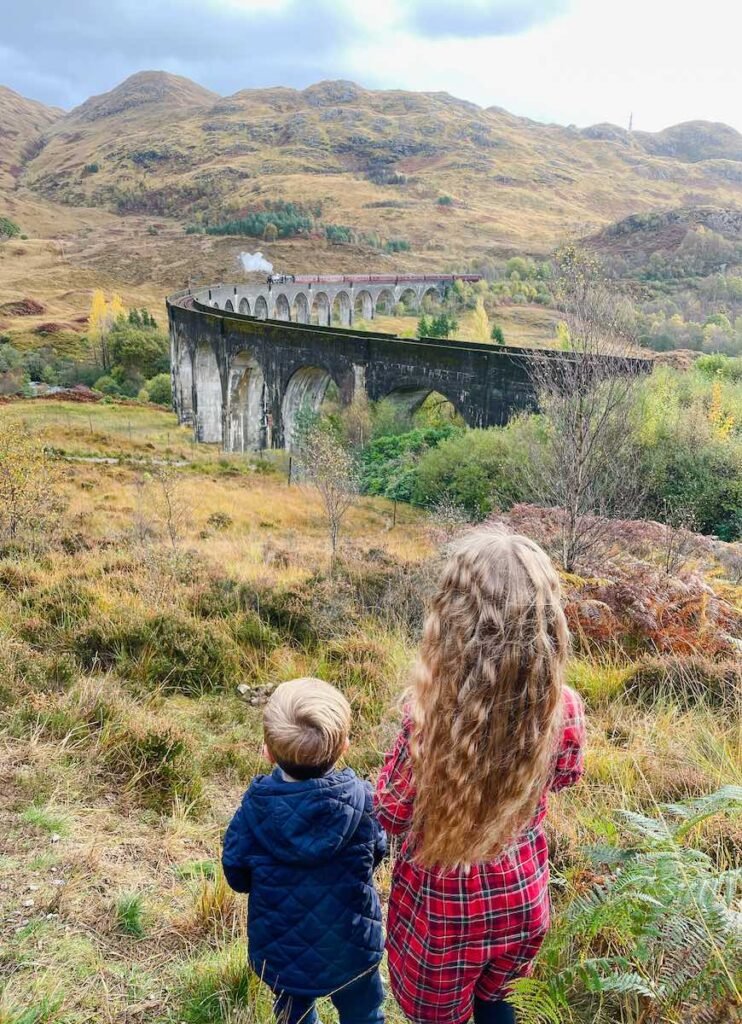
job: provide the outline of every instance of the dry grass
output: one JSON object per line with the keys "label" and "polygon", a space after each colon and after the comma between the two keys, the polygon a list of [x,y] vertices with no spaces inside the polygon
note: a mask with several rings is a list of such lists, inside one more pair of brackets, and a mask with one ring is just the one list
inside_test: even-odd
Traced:
{"label": "dry grass", "polygon": [[[244,461],[199,452],[199,464],[178,471],[188,519],[176,551],[166,542],[155,506],[148,508],[153,534],[142,542],[132,524],[141,511],[140,466],[65,462],[66,532],[77,539],[74,548],[57,545],[0,554],[0,779],[0,828],[3,834],[0,942],[7,979],[0,1000],[0,1021],[81,1024],[86,1021],[208,1024],[269,1021],[269,1000],[245,967],[243,901],[229,892],[217,868],[221,832],[251,776],[261,769],[261,709],[240,699],[233,688],[237,678],[261,688],[300,674],[323,674],[343,688],[357,709],[349,764],[372,776],[394,734],[416,635],[403,622],[379,616],[378,579],[401,563],[420,568],[436,551],[423,517],[408,508],[400,510],[397,529],[389,530],[389,508],[381,501],[364,499],[348,518],[343,574],[326,581],[329,554],[319,503],[309,489],[287,485],[283,475],[245,471]],[[655,810],[655,805],[742,781],[739,723],[729,715],[703,705],[681,709],[668,701],[638,705],[625,695],[626,663],[600,663],[585,657],[572,663],[570,679],[589,704],[590,749],[586,784],[553,801],[549,831],[554,863],[578,884],[586,869],[582,847],[611,838],[615,807]],[[182,449],[168,434],[178,433],[169,414],[141,408],[35,402],[0,405],[0,417],[14,417],[43,428],[48,443],[72,451],[89,451],[90,415],[100,452],[157,456]],[[155,616],[177,625],[179,639],[207,637],[216,677],[202,692],[179,692],[190,659],[202,658],[202,646],[171,648],[137,639]],[[711,820],[693,840],[725,866],[739,862],[742,837],[734,824]],[[228,514],[232,523],[218,530],[207,524],[216,511]],[[172,671],[163,678],[155,658],[167,649]],[[389,869],[379,875],[380,892],[388,893]],[[93,636],[99,660],[89,658]],[[392,1024],[402,1018],[390,1004]]]}

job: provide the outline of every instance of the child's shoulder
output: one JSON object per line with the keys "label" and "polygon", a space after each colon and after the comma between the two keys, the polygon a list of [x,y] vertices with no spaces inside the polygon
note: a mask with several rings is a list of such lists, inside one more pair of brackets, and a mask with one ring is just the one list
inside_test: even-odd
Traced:
{"label": "child's shoulder", "polygon": [[582,721],[585,715],[585,711],[583,699],[577,692],[567,685],[564,685],[562,691],[563,718],[566,725],[574,721]]}

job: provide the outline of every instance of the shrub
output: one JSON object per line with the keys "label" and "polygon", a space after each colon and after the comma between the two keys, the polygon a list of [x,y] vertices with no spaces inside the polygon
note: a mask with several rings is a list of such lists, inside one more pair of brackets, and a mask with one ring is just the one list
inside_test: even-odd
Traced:
{"label": "shrub", "polygon": [[146,381],[144,390],[146,391],[149,401],[155,404],[170,406],[172,402],[172,387],[170,373],[161,373]]}
{"label": "shrub", "polygon": [[24,426],[9,423],[0,426],[0,538],[5,537],[14,540],[28,534],[48,531],[57,520],[63,506],[57,488],[57,470],[40,439],[30,434]]}
{"label": "shrub", "polygon": [[122,390],[119,384],[109,374],[105,374],[94,381],[93,388],[103,394],[116,397],[121,396]]}
{"label": "shrub", "polygon": [[172,725],[153,720],[151,714],[123,716],[109,725],[101,737],[100,743],[102,759],[107,768],[124,780],[129,788],[144,805],[160,812],[168,813],[177,798],[191,808],[199,806],[202,795],[202,781],[191,749],[184,735]]}
{"label": "shrub", "polygon": [[424,454],[417,467],[413,491],[413,502],[426,506],[432,506],[444,496],[456,502],[474,519],[481,519],[491,512],[496,503],[495,491],[498,503],[509,504],[520,497],[513,470],[511,437],[504,429],[472,430],[451,437]]}
{"label": "shrub", "polygon": [[207,525],[216,530],[223,530],[228,528],[233,525],[233,518],[227,513],[222,511],[218,511],[211,514],[207,520]]}
{"label": "shrub", "polygon": [[720,354],[699,356],[694,365],[694,369],[706,376],[711,378],[718,377],[737,383],[742,381],[742,357],[731,357]]}
{"label": "shrub", "polygon": [[0,241],[16,237],[21,234],[20,227],[15,222],[4,216],[0,216]]}
{"label": "shrub", "polygon": [[454,202],[453,198],[450,195],[444,194],[437,198],[437,204],[440,206],[452,206]]}
{"label": "shrub", "polygon": [[699,655],[646,658],[640,662],[625,676],[624,689],[628,697],[648,703],[668,699],[686,709],[702,703],[732,711],[742,711],[742,667],[733,661],[716,662]]}
{"label": "shrub", "polygon": [[361,459],[361,487],[365,493],[384,496],[399,501],[411,501],[415,484],[415,462],[428,448],[433,448],[452,436],[456,430],[453,426],[440,427],[415,430],[393,436],[381,436],[370,442],[363,451]]}
{"label": "shrub", "polygon": [[183,613],[174,611],[108,621],[98,619],[76,631],[72,639],[73,649],[88,671],[97,667],[115,668],[119,673],[148,689],[156,687],[169,691],[194,695],[234,684],[241,678],[241,661],[239,648],[226,630],[211,623],[197,620]]}

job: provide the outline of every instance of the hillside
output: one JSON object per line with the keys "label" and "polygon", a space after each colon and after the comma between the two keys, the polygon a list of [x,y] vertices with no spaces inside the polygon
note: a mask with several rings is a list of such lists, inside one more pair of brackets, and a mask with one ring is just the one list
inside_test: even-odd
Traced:
{"label": "hillside", "polygon": [[[273,199],[297,203],[318,213],[322,221],[409,240],[417,252],[473,256],[491,249],[543,252],[567,236],[581,235],[633,213],[691,204],[731,205],[741,200],[742,137],[728,126],[694,122],[655,134],[632,133],[607,125],[584,130],[537,123],[494,108],[484,109],[446,94],[367,90],[349,82],[322,82],[300,91],[284,88],[244,90],[222,99],[188,80],[161,72],[142,72],[57,119],[44,133],[46,144],[25,163],[21,183],[43,197],[68,204],[102,206],[113,211],[176,217],[183,222],[216,223]],[[450,206],[437,203],[442,196],[451,196]]]}
{"label": "hillside", "polygon": [[13,188],[24,164],[34,156],[40,137],[63,115],[63,111],[26,98],[0,84],[0,198],[4,191]]}

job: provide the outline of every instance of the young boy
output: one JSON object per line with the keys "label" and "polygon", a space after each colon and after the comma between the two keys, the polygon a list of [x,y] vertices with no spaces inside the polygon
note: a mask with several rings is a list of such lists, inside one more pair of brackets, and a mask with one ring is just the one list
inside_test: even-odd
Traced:
{"label": "young boy", "polygon": [[274,691],[264,711],[264,755],[275,767],[272,774],[254,778],[225,835],[222,862],[228,884],[237,891],[249,893],[248,928],[249,959],[255,972],[275,993],[275,1015],[282,1024],[316,1024],[315,998],[330,995],[343,1024],[383,1024],[383,992],[378,969],[383,947],[380,903],[371,876],[386,852],[386,838],[373,813],[371,786],[357,778],[352,769],[335,770],[336,763],[349,747],[351,708],[340,692],[322,680],[307,678],[285,682]]}

